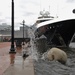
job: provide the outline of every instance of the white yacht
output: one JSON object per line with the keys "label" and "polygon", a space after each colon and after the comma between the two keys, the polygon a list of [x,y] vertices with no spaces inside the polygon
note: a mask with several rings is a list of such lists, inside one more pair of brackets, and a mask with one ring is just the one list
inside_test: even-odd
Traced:
{"label": "white yacht", "polygon": [[35,25],[36,25],[43,22],[51,20],[55,19],[54,18],[52,15],[51,17],[49,11],[42,10],[44,11],[40,11],[40,14],[36,21]]}
{"label": "white yacht", "polygon": [[46,14],[45,12],[43,16],[43,12],[42,15],[44,18],[41,18],[36,21],[36,29],[34,35],[35,33],[35,38],[38,38],[43,35],[47,38],[47,41],[49,45],[56,45],[54,46],[59,45],[63,45],[64,47],[69,46],[69,45],[74,33],[75,33],[75,18],[59,18],[55,19],[54,17],[51,17],[48,19],[49,18],[45,19],[46,18],[44,17],[50,14],[48,12],[47,15]]}

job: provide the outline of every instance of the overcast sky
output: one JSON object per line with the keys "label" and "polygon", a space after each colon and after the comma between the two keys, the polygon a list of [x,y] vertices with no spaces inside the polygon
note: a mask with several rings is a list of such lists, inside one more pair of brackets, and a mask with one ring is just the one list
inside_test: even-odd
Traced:
{"label": "overcast sky", "polygon": [[[43,10],[50,11],[50,15],[54,16],[54,17],[58,16],[59,17],[75,17],[75,14],[72,13],[72,10],[75,9],[75,0],[14,0],[15,10],[15,29],[16,29],[20,28],[18,27],[22,25],[19,24],[24,20],[25,20],[25,24],[28,25],[32,25],[36,20],[39,15],[39,12]],[[11,25],[11,1],[13,0],[0,0],[0,25],[2,23],[6,23]]]}

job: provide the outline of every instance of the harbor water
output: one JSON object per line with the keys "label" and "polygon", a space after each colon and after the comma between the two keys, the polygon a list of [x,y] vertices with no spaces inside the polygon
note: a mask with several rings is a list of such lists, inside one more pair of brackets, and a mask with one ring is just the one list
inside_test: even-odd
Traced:
{"label": "harbor water", "polygon": [[[38,53],[34,55],[38,58],[36,59],[34,59],[34,63],[35,75],[75,75],[75,49],[72,49],[72,48],[68,50],[65,50],[68,56],[67,63],[64,65],[59,62],[55,61],[50,61],[43,59],[41,59],[41,57],[42,55],[37,52]],[[37,51],[36,49],[34,52]]]}

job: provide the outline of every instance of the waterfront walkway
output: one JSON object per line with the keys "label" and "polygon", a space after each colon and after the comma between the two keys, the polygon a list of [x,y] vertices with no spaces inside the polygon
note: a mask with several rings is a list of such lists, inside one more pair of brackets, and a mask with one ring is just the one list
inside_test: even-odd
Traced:
{"label": "waterfront walkway", "polygon": [[[34,67],[33,63],[32,56],[27,57],[25,61],[23,63],[23,59],[21,55],[17,53],[16,54],[15,61],[14,65],[11,65],[10,62],[10,58],[9,54],[10,46],[6,45],[8,46],[3,47],[1,47],[6,44],[4,44],[2,45],[0,45],[1,46],[0,51],[0,75],[34,75]],[[9,43],[9,45],[10,45],[10,44]]]}
{"label": "waterfront walkway", "polygon": [[4,75],[34,75],[34,71],[33,62],[31,56],[28,57],[24,62],[23,64],[23,60],[21,56],[16,56],[14,65],[10,65],[3,74]]}

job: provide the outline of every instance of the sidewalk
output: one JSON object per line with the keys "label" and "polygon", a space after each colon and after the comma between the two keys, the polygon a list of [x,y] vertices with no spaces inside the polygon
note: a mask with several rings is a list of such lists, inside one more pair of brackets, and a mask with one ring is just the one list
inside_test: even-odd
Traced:
{"label": "sidewalk", "polygon": [[[14,65],[11,65],[10,62],[9,49],[10,51],[10,45],[7,45],[6,47],[5,43],[1,44],[0,45],[0,75],[34,75],[34,70],[33,61],[31,56],[27,57],[25,61],[24,60],[24,64],[23,61],[22,56],[20,54],[16,53],[16,56]],[[6,42],[6,44],[7,44],[7,43]]]}
{"label": "sidewalk", "polygon": [[10,65],[10,64],[9,51],[10,47],[5,47],[3,48],[4,47],[0,48],[0,75],[3,75],[3,73]]}
{"label": "sidewalk", "polygon": [[31,56],[27,57],[25,61],[24,60],[24,65],[23,62],[22,56],[20,56],[16,55],[15,61],[14,65],[10,65],[8,69],[2,74],[5,75],[34,75],[34,70],[32,57]]}

